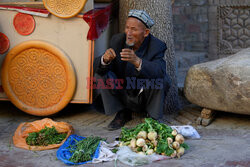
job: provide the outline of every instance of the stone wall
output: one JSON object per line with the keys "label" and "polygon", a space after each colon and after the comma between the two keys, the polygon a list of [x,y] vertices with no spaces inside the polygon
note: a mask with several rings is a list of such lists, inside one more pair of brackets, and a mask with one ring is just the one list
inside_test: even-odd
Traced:
{"label": "stone wall", "polygon": [[250,48],[250,0],[209,0],[208,19],[209,17],[209,45],[208,56],[210,60],[218,59],[229,56],[236,53],[245,48]]}
{"label": "stone wall", "polygon": [[175,0],[175,1],[172,7],[173,9],[173,18],[174,32],[175,50],[178,51],[204,52],[208,52],[208,4],[207,0]]}

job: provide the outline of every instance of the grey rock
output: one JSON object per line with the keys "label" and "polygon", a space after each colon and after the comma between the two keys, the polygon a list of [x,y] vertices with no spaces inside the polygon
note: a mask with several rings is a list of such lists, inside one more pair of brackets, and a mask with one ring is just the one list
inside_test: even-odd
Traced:
{"label": "grey rock", "polygon": [[205,107],[210,109],[223,111],[250,115],[250,48],[247,48],[231,56],[224,58],[192,66],[189,70],[185,80],[184,91],[186,97],[191,103],[196,104],[202,107]]}

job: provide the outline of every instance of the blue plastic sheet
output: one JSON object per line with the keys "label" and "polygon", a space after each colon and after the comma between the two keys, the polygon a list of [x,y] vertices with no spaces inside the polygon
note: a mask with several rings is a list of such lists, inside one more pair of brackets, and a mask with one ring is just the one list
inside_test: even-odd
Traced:
{"label": "blue plastic sheet", "polygon": [[[81,136],[75,135],[70,135],[66,141],[64,143],[57,151],[57,158],[65,163],[65,164],[70,165],[79,165],[87,163],[92,161],[93,160],[89,161],[82,162],[76,163],[74,163],[70,161],[69,160],[73,153],[70,152],[69,146],[72,145],[76,144],[76,141],[79,141],[84,139],[86,138]],[[92,159],[94,158],[98,158],[99,154],[100,142],[99,144],[92,158]]]}

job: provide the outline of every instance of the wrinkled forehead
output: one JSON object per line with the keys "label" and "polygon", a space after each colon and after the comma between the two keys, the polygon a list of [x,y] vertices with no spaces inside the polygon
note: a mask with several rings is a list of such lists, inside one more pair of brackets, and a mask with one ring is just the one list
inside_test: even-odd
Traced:
{"label": "wrinkled forehead", "polygon": [[126,26],[133,27],[143,28],[147,28],[145,24],[140,20],[134,17],[128,17],[126,21]]}

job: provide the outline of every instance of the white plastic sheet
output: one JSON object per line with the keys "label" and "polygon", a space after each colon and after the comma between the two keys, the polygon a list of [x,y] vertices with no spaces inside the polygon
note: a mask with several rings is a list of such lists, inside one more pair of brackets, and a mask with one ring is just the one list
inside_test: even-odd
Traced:
{"label": "white plastic sheet", "polygon": [[117,153],[117,159],[121,162],[127,165],[134,166],[138,166],[152,163],[153,161],[157,161],[161,160],[170,159],[170,157],[156,154],[148,155],[144,155],[138,154],[132,151],[129,147],[125,146],[121,147],[120,147],[118,152]]}
{"label": "white plastic sheet", "polygon": [[117,155],[111,151],[115,148],[115,146],[119,144],[119,141],[115,141],[112,143],[106,143],[105,141],[101,141],[99,152],[99,156],[98,158],[94,158],[92,161],[92,163],[98,163],[108,161],[112,161],[116,159],[117,157]]}
{"label": "white plastic sheet", "polygon": [[189,125],[186,125],[182,126],[171,126],[171,128],[177,130],[177,132],[183,135],[184,137],[194,139],[199,139],[200,137],[199,133],[196,131],[196,129]]}

